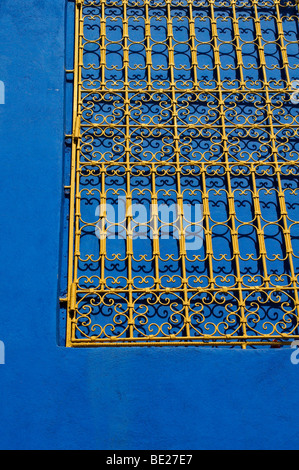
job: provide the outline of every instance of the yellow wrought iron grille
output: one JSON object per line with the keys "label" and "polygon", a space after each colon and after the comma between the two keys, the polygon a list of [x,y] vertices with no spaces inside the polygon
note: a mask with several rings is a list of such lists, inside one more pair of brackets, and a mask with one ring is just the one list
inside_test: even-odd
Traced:
{"label": "yellow wrought iron grille", "polygon": [[299,235],[298,170],[299,155],[297,95],[294,90],[299,61],[297,7],[294,1],[262,0],[76,0],[75,20],[74,92],[71,177],[70,186],[67,346],[188,345],[281,345],[298,338],[299,301],[298,296]]}

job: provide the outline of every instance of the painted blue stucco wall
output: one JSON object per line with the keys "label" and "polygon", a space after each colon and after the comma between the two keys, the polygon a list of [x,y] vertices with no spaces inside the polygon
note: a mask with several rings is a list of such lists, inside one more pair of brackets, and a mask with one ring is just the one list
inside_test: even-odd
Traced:
{"label": "painted blue stucco wall", "polygon": [[291,349],[243,350],[186,348],[151,348],[70,350],[57,346],[57,292],[59,261],[64,115],[64,46],[65,0],[0,0],[0,79],[6,84],[6,105],[0,105],[1,203],[1,293],[0,338],[6,345],[6,365],[0,365],[0,449],[272,449],[299,448],[299,367],[290,363]]}

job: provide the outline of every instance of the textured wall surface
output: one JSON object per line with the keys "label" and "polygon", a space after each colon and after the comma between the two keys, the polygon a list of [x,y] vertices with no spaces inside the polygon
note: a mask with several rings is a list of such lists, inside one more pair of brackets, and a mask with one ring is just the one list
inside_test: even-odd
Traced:
{"label": "textured wall surface", "polygon": [[57,346],[57,288],[59,260],[64,108],[64,0],[0,0],[0,79],[6,84],[6,105],[0,105],[1,196],[1,309],[0,338],[6,345],[6,365],[0,365],[0,449],[177,449],[298,448],[298,421],[299,367],[290,363],[291,349],[246,351],[222,349],[176,348],[69,350]]}

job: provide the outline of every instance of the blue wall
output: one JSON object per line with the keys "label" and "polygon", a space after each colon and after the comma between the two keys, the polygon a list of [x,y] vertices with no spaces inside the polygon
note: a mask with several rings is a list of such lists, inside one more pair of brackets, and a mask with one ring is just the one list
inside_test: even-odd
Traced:
{"label": "blue wall", "polygon": [[4,449],[149,449],[298,448],[298,425],[299,367],[290,363],[291,349],[237,350],[186,348],[164,348],[71,350],[56,346],[57,281],[59,260],[64,108],[64,0],[0,0],[0,79],[6,83],[6,104],[0,106],[1,197],[1,309],[0,338],[6,344],[6,364],[0,367],[0,447]]}

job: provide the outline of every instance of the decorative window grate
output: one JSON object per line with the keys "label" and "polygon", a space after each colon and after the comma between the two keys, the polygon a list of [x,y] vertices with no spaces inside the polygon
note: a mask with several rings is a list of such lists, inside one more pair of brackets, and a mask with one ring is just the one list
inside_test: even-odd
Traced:
{"label": "decorative window grate", "polygon": [[298,109],[296,89],[299,63],[298,13],[295,1],[261,0],[75,0],[74,98],[70,195],[67,312],[67,346],[187,345],[280,346],[298,338],[299,301],[298,293],[299,239],[299,166]]}

